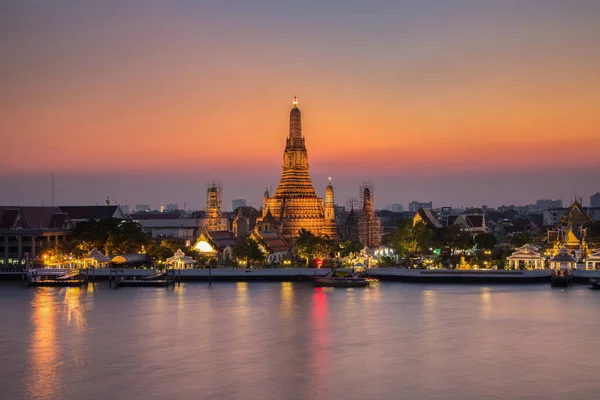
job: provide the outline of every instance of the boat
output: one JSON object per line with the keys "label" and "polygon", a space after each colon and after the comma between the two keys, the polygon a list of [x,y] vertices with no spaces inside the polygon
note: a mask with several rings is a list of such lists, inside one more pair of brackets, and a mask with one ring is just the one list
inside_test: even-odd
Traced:
{"label": "boat", "polygon": [[569,269],[557,269],[552,271],[551,280],[551,287],[567,287],[571,286],[572,275]]}
{"label": "boat", "polygon": [[342,287],[349,288],[360,287],[364,287],[368,286],[372,282],[377,280],[375,279],[362,277],[357,274],[353,272],[349,274],[347,273],[337,273],[333,270],[324,277],[314,277],[313,282],[313,286],[318,287]]}
{"label": "boat", "polygon": [[593,278],[589,280],[590,286],[591,284],[590,289],[596,290],[600,290],[600,280]]}

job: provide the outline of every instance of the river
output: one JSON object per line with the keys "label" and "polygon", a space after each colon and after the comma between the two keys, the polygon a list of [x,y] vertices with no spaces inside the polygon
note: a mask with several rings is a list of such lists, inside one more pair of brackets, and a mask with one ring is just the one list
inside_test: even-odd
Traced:
{"label": "river", "polygon": [[308,283],[215,283],[186,283],[174,288],[132,288],[110,289],[105,281],[86,288],[21,288],[17,283],[0,283],[0,399],[345,399],[594,399],[600,397],[600,293],[579,285],[568,289],[551,289],[549,285],[501,286],[412,284],[380,282],[368,289],[315,289]]}

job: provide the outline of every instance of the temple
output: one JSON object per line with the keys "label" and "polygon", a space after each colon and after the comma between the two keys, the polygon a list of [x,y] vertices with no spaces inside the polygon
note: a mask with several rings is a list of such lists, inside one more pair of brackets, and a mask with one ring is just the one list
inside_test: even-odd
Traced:
{"label": "temple", "polygon": [[310,177],[307,150],[305,144],[305,139],[302,134],[301,115],[296,98],[294,98],[293,107],[290,113],[289,135],[286,140],[286,145],[283,157],[282,177],[276,190],[271,198],[269,191],[265,191],[262,216],[261,220],[276,220],[280,224],[278,228],[282,236],[293,241],[298,236],[301,229],[309,231],[316,235],[326,235],[330,237],[337,237],[335,220],[333,188],[330,181],[327,187],[325,201],[317,196]]}

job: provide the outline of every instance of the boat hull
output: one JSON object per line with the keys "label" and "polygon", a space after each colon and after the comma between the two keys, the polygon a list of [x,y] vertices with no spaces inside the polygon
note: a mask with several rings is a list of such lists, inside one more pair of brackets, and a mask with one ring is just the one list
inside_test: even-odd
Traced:
{"label": "boat hull", "polygon": [[347,288],[360,287],[365,287],[369,285],[369,281],[363,278],[330,278],[315,278],[313,281],[313,286],[318,287],[343,287]]}

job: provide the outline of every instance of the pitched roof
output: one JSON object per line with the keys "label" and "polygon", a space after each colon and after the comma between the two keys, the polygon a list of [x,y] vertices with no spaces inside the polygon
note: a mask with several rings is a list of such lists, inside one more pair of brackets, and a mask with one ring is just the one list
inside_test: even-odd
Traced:
{"label": "pitched roof", "polygon": [[92,219],[96,220],[109,219],[115,217],[122,217],[122,214],[118,205],[92,205],[90,206],[60,206],[60,211],[68,214],[71,220],[87,220]]}
{"label": "pitched roof", "polygon": [[428,209],[419,208],[415,216],[416,219],[422,221],[427,227],[432,228],[442,228],[443,226],[435,215],[432,210]]}
{"label": "pitched roof", "polygon": [[232,246],[236,244],[237,240],[233,232],[222,230],[220,231],[210,231],[206,232],[209,239],[217,246],[222,249],[228,246]]}
{"label": "pitched roof", "polygon": [[52,221],[56,221],[62,217],[54,217],[55,214],[62,214],[61,210],[57,207],[51,206],[8,206],[0,207],[0,213],[2,216],[0,222],[2,229],[12,229],[19,218],[22,218],[22,224],[21,228],[26,229],[59,229],[64,227],[62,226],[54,226]]}
{"label": "pitched roof", "polygon": [[5,209],[4,212],[0,211],[0,229],[9,229],[13,228],[17,219],[19,213],[19,209]]}
{"label": "pitched roof", "polygon": [[280,233],[276,232],[263,232],[256,235],[269,252],[277,252],[290,251],[291,247],[286,241]]}
{"label": "pitched roof", "polygon": [[130,214],[130,218],[134,220],[162,219],[180,219],[184,217],[182,212],[162,212],[164,213],[156,212],[143,212],[137,213]]}
{"label": "pitched roof", "polygon": [[447,224],[448,226],[454,224],[456,220],[459,216],[457,215],[450,215],[449,217],[448,215]]}
{"label": "pitched roof", "polygon": [[473,227],[483,227],[484,225],[484,216],[482,215],[469,215],[465,216],[466,221]]}
{"label": "pitched roof", "polygon": [[568,209],[562,218],[561,222],[563,223],[586,224],[592,222],[592,220],[586,212],[581,204],[577,200],[576,199]]}
{"label": "pitched roof", "polygon": [[572,256],[567,248],[563,246],[555,256],[549,259],[551,260],[548,261],[561,262],[576,262],[575,258]]}

